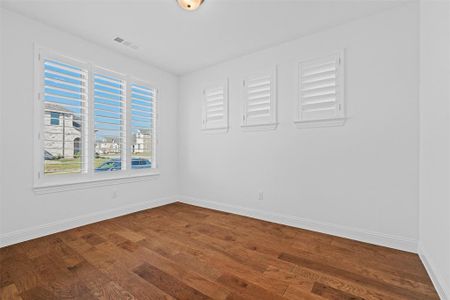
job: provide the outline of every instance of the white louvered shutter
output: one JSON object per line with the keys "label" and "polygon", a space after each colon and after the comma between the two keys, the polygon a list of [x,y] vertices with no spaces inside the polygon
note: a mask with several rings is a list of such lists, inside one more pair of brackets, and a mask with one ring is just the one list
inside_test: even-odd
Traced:
{"label": "white louvered shutter", "polygon": [[141,169],[156,168],[155,151],[155,140],[156,142],[155,132],[157,112],[156,108],[157,102],[157,90],[148,84],[139,82],[133,82],[131,85],[131,111],[130,115],[131,121],[131,169]]}
{"label": "white louvered shutter", "polygon": [[276,123],[276,103],[277,99],[276,94],[276,68],[272,71],[264,72],[251,76],[244,80],[243,85],[243,105],[242,126],[249,126],[268,125]]}
{"label": "white louvered shutter", "polygon": [[88,66],[83,63],[56,55],[48,53],[43,53],[39,55],[40,67],[40,98],[42,102],[43,121],[42,132],[40,136],[43,148],[44,163],[42,167],[44,175],[74,173],[86,173],[86,157],[87,153],[86,142],[86,135],[85,133],[87,118],[88,84]]}
{"label": "white louvered shutter", "polygon": [[94,73],[94,116],[95,148],[95,159],[99,162],[94,164],[95,172],[106,171],[117,171],[126,169],[124,150],[126,142],[126,129],[125,125],[126,109],[126,84],[122,75],[116,74],[105,70],[97,69]]}
{"label": "white louvered shutter", "polygon": [[[297,107],[297,116],[296,121],[301,122],[326,121],[331,121],[328,125],[339,125],[344,116],[344,80],[343,57],[342,53],[338,52],[324,57],[302,62],[299,65],[299,91]],[[338,121],[334,123],[332,120]]]}
{"label": "white louvered shutter", "polygon": [[206,130],[213,129],[228,129],[228,83],[226,80],[225,82],[211,85],[203,90],[203,105],[202,128]]}

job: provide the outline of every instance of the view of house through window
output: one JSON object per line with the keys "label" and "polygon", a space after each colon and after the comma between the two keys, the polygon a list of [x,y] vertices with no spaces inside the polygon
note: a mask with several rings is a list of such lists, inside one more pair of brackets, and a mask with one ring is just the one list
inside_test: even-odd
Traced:
{"label": "view of house through window", "polygon": [[86,72],[77,67],[51,60],[45,60],[44,65],[44,131],[43,138],[45,163],[44,168],[44,174],[80,173],[82,169],[82,125],[84,118],[85,103],[87,98],[86,80],[87,76]]}
{"label": "view of house through window", "polygon": [[94,166],[96,172],[109,171],[116,171],[125,169],[125,164],[122,164],[123,144],[126,139],[124,118],[125,114],[125,98],[126,90],[124,81],[110,76],[94,74],[94,105],[95,139],[95,151]]}
{"label": "view of house through window", "polygon": [[[97,68],[91,74],[85,69],[55,59],[44,59],[43,64],[43,73],[41,77],[43,81],[43,105],[44,117],[43,132],[44,174],[90,173],[92,169],[95,173],[135,169],[155,168],[153,144],[154,138],[155,89],[151,88],[144,84],[128,83],[126,76],[117,74]],[[88,87],[92,89],[91,95],[93,99],[89,99]],[[127,122],[127,109],[129,109],[129,119]],[[131,136],[127,138],[127,131]]]}
{"label": "view of house through window", "polygon": [[153,136],[154,104],[155,90],[136,84],[131,84],[131,117],[132,147],[132,168],[151,168],[151,160],[153,156]]}

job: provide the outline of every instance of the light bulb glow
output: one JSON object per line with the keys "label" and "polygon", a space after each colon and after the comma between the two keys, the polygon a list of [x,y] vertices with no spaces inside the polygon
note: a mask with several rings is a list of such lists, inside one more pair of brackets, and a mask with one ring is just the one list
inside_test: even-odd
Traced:
{"label": "light bulb glow", "polygon": [[186,10],[191,11],[198,9],[203,2],[205,0],[177,0],[177,2],[179,5],[181,7]]}

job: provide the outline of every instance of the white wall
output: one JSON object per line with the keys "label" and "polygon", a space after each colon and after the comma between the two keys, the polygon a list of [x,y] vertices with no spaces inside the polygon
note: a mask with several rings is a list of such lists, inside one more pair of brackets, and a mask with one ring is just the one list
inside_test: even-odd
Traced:
{"label": "white wall", "polygon": [[[1,193],[0,236],[3,244],[15,242],[65,228],[72,227],[99,219],[148,207],[171,200],[177,189],[177,119],[173,117],[177,110],[178,88],[178,78],[170,74],[70,35],[2,9],[1,14],[1,61],[3,78],[1,96],[1,132],[2,153],[0,157],[2,189]],[[34,42],[72,57],[79,58],[116,71],[130,74],[157,83],[160,93],[160,107],[159,150],[158,157],[161,174],[158,178],[148,179],[139,182],[41,195],[34,194],[33,188],[33,118]],[[112,199],[113,191],[117,191],[117,197]]]}
{"label": "white wall", "polygon": [[420,9],[420,148],[420,247],[419,251],[441,295],[442,299],[450,299],[450,2],[440,1],[422,1]]}
{"label": "white wall", "polygon": [[[418,14],[416,5],[412,4],[350,23],[205,69],[182,77],[180,83],[179,126],[180,198],[195,203],[355,238],[390,246],[415,251],[418,234]],[[296,129],[293,123],[293,110],[295,97],[296,61],[331,52],[341,48],[346,48],[346,95],[348,118],[346,126],[330,128]],[[274,131],[244,133],[240,127],[242,77],[256,67],[278,64],[278,106],[279,128]],[[207,134],[201,131],[201,93],[203,84],[226,77],[230,78],[230,131],[226,134]],[[258,201],[258,191],[264,191],[264,200]]]}

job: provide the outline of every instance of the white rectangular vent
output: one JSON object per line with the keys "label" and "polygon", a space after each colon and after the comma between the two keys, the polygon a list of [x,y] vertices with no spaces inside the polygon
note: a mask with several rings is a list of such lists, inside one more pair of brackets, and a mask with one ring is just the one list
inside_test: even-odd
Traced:
{"label": "white rectangular vent", "polygon": [[203,107],[202,128],[206,130],[211,129],[227,129],[228,125],[228,82],[226,81],[224,82],[215,84],[208,87],[203,90]]}
{"label": "white rectangular vent", "polygon": [[[299,91],[296,116],[296,122],[304,122],[338,120],[338,124],[344,117],[344,109],[343,104],[344,94],[344,79],[343,56],[341,52],[319,58],[306,61],[299,63]],[[335,125],[333,121],[328,125]]]}
{"label": "white rectangular vent", "polygon": [[276,125],[276,110],[277,106],[276,103],[277,99],[276,94],[276,68],[247,77],[243,82],[244,89],[243,90],[243,105],[242,126],[247,126],[256,127],[262,125]]}
{"label": "white rectangular vent", "polygon": [[118,43],[122,44],[124,46],[131,48],[135,50],[139,49],[139,46],[136,44],[124,39],[120,37],[115,37],[113,40]]}

